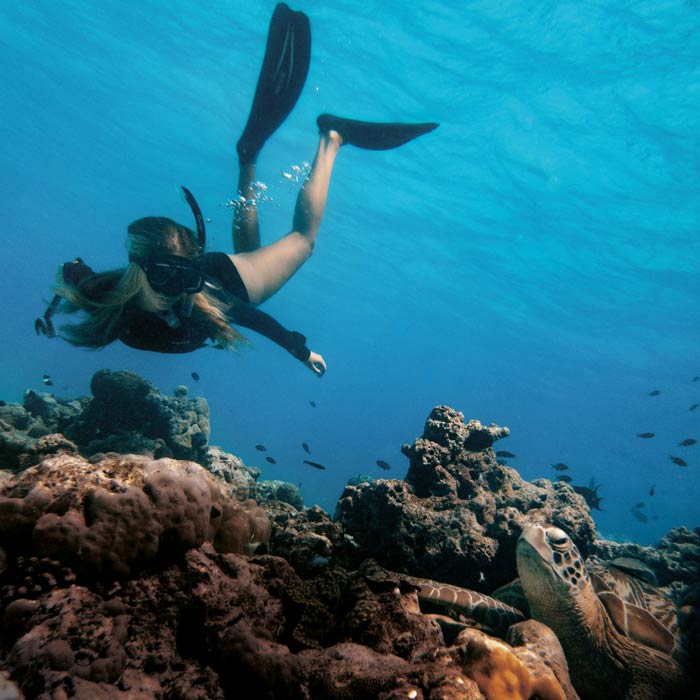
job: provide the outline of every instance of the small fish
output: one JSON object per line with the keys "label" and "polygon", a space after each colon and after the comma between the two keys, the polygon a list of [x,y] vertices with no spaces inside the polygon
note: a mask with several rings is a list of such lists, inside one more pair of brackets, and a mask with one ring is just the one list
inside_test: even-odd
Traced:
{"label": "small fish", "polygon": [[688,409],[691,411],[695,411],[698,407],[700,404],[694,404]]}
{"label": "small fish", "polygon": [[306,453],[307,451],[310,455],[311,451],[307,443],[303,442],[301,443],[302,447]]}
{"label": "small fish", "polygon": [[589,507],[598,510],[603,510],[600,506],[601,501],[605,498],[598,496],[598,491],[602,485],[596,483],[594,478],[591,478],[588,487],[582,486],[572,485],[573,490],[581,495],[582,495]]}
{"label": "small fish", "polygon": [[688,465],[686,461],[681,458],[675,456],[669,455],[669,459],[675,464],[682,467],[687,467]]}
{"label": "small fish", "polygon": [[661,391],[657,389],[648,393],[649,396],[656,396],[660,395]]}
{"label": "small fish", "polygon": [[312,400],[309,400],[309,404],[313,407],[315,408],[316,406],[316,402]]}
{"label": "small fish", "polygon": [[633,514],[636,519],[643,523],[647,523],[648,519],[646,515],[642,512],[638,510],[634,509],[633,508],[630,512]]}
{"label": "small fish", "polygon": [[53,381],[49,375],[48,374],[44,374],[42,380],[44,384],[48,386],[52,386],[53,385]]}
{"label": "small fish", "polygon": [[568,465],[564,463],[557,463],[551,465],[555,470],[560,471],[565,471],[569,469]]}
{"label": "small fish", "polygon": [[497,457],[506,458],[514,458],[517,456],[516,455],[508,451],[504,450],[499,450],[501,451],[496,451],[495,454]]}
{"label": "small fish", "polygon": [[480,570],[479,575],[479,583],[485,583],[487,579],[487,578],[484,572]]}
{"label": "small fish", "polygon": [[191,376],[194,381],[198,381],[200,380],[200,376],[197,372],[193,372],[192,371]]}
{"label": "small fish", "polygon": [[274,458],[270,456],[266,456],[266,461],[272,464],[276,464],[277,462],[278,461]]}
{"label": "small fish", "polygon": [[257,444],[256,446],[255,444],[255,449],[262,452],[266,451],[267,448],[263,445],[261,444]]}
{"label": "small fish", "polygon": [[689,446],[697,444],[697,440],[692,438],[687,438],[689,439],[685,439],[679,443],[678,442],[678,446]]}
{"label": "small fish", "polygon": [[655,514],[651,518],[652,521],[658,520],[659,518],[659,516]]}
{"label": "small fish", "polygon": [[700,381],[700,376],[694,376],[691,381],[694,382]]}
{"label": "small fish", "polygon": [[649,496],[654,496],[655,494],[655,485],[652,485],[649,490]]}
{"label": "small fish", "polygon": [[567,475],[561,475],[557,477],[557,481],[566,483],[570,483],[573,481],[572,477],[571,477]]}
{"label": "small fish", "polygon": [[325,466],[319,463],[312,461],[307,460],[303,460],[304,463],[317,469],[322,470],[326,470]]}
{"label": "small fish", "polygon": [[376,463],[381,469],[388,470],[391,468],[389,464],[386,461],[382,460],[377,460]]}
{"label": "small fish", "polygon": [[645,432],[637,434],[637,437],[647,439],[655,437],[655,434],[651,432]]}
{"label": "small fish", "polygon": [[645,504],[644,502],[638,502],[634,507],[636,509],[644,508]]}

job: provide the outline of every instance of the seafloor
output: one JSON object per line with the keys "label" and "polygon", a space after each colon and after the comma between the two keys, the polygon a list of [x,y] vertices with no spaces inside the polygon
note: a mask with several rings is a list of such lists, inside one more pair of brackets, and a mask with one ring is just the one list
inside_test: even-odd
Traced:
{"label": "seafloor", "polygon": [[492,445],[509,429],[484,425],[442,405],[431,410],[422,436],[402,449],[411,461],[405,479],[358,480],[343,491],[333,517],[316,506],[307,508],[293,483],[261,481],[259,471],[209,443],[209,407],[203,398],[190,398],[184,386],[168,397],[134,373],[101,371],[92,378],[92,396],[65,402],[49,393],[26,392],[23,404],[0,402],[0,698],[108,700],[215,700],[227,698],[491,700],[633,698],[625,658],[620,663],[621,690],[612,695],[585,695],[572,684],[563,648],[549,629],[532,618],[509,624],[483,610],[430,608],[422,592],[427,578],[490,595],[516,578],[516,543],[525,524],[550,523],[569,534],[590,566],[633,557],[663,595],[681,609],[675,629],[684,642],[687,683],[645,695],[644,685],[634,698],[697,698],[698,639],[700,635],[700,529],[675,528],[654,547],[600,540],[585,499],[568,484],[541,479],[526,483],[515,470],[497,461]]}

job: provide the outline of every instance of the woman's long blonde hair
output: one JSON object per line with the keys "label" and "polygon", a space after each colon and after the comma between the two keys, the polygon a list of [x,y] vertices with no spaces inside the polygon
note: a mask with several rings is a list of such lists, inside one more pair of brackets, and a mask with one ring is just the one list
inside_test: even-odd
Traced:
{"label": "woman's long blonde hair", "polygon": [[[88,317],[77,323],[63,326],[61,336],[74,345],[96,349],[102,348],[117,339],[120,321],[127,306],[144,293],[149,293],[149,301],[165,312],[169,305],[167,299],[151,290],[144,271],[133,261],[127,267],[90,275],[76,283],[63,278],[62,269],[54,292],[65,300],[61,309],[67,312],[84,311]],[[194,232],[170,219],[162,217],[145,217],[130,224],[128,228],[127,247],[131,258],[147,259],[154,255],[162,254],[176,255],[196,260],[201,256],[201,252]],[[241,342],[247,342],[244,337],[231,327],[227,314],[227,304],[208,292],[206,288],[194,296],[194,305],[204,316],[211,329],[211,336],[220,347],[234,350]]]}

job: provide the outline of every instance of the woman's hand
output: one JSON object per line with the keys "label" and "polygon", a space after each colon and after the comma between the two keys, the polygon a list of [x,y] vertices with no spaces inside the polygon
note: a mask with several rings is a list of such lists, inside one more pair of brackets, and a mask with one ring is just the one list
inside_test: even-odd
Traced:
{"label": "woman's hand", "polygon": [[318,354],[311,351],[309,357],[304,364],[312,370],[319,377],[323,376],[327,368],[325,361],[322,356]]}

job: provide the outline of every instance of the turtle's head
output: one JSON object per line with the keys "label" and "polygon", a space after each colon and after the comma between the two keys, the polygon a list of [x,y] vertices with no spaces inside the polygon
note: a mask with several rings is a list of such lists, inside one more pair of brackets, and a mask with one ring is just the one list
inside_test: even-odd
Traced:
{"label": "turtle's head", "polygon": [[591,584],[580,554],[570,537],[562,530],[551,525],[533,524],[525,527],[517,543],[517,568],[527,597],[533,607],[549,607],[555,603],[562,604],[567,597],[571,603],[583,593],[589,591]]}

